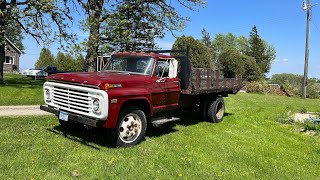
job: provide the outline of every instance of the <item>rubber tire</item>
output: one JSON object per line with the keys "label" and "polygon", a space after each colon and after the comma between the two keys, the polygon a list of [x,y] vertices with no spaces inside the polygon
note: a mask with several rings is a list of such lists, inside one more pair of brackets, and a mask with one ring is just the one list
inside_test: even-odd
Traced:
{"label": "rubber tire", "polygon": [[[136,145],[142,141],[144,139],[146,131],[147,125],[147,120],[144,112],[138,108],[136,107],[129,107],[122,110],[119,115],[117,123],[116,128],[111,131],[111,144],[117,147],[130,147]],[[142,128],[141,127],[141,132],[138,137],[138,138],[134,139],[136,140],[130,143],[127,143],[121,140],[120,136],[119,138],[120,130],[120,126],[122,122],[124,117],[131,113],[133,113],[139,116],[141,120],[141,124]]]}
{"label": "rubber tire", "polygon": [[209,99],[203,99],[201,102],[199,109],[199,112],[203,121],[210,121],[208,115],[208,111],[209,101],[210,103]]}
{"label": "rubber tire", "polygon": [[[221,97],[219,97],[211,103],[208,109],[208,116],[210,121],[215,123],[219,123],[224,120],[223,119],[225,111],[225,106],[224,99]],[[219,110],[217,110],[218,106],[223,106],[220,108],[223,108],[223,113],[222,117],[217,117],[217,114]]]}

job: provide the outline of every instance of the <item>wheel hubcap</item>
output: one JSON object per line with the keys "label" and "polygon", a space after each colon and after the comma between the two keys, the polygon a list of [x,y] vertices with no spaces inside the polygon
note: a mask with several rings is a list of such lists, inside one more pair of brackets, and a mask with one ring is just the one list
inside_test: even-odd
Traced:
{"label": "wheel hubcap", "polygon": [[216,113],[217,111],[216,116],[218,119],[222,119],[224,114],[224,107],[222,102],[219,102],[216,107]]}
{"label": "wheel hubcap", "polygon": [[141,132],[142,127],[141,124],[141,120],[139,116],[135,114],[131,113],[132,114],[129,114],[123,118],[121,125],[119,129],[120,133],[119,136],[122,141],[126,143],[130,143],[136,140],[139,136]]}

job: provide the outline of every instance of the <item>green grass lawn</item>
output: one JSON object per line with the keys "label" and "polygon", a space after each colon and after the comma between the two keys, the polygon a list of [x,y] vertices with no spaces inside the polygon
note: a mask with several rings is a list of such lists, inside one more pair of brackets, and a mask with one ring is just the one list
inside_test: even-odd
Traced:
{"label": "green grass lawn", "polygon": [[194,114],[186,114],[182,121],[174,127],[167,126],[160,129],[153,129],[149,131],[145,141],[135,147],[114,149],[107,146],[103,140],[103,134],[95,129],[76,128],[75,130],[64,132],[58,124],[57,119],[53,116],[13,118],[0,118],[0,179],[73,179],[76,175],[80,179],[226,179],[318,179],[320,175],[320,137],[306,135],[295,130],[293,126],[285,125],[276,122],[277,118],[290,110],[297,111],[304,109],[311,111],[319,111],[320,100],[316,100],[247,94],[239,94],[226,99],[227,115],[222,123],[214,124],[198,121],[198,117]]}
{"label": "green grass lawn", "polygon": [[8,74],[4,74],[4,84],[0,86],[0,106],[9,105],[37,105],[42,104],[44,103],[42,85],[43,87],[44,80],[33,80],[30,78],[23,78],[21,75],[17,74],[12,74],[6,73]]}

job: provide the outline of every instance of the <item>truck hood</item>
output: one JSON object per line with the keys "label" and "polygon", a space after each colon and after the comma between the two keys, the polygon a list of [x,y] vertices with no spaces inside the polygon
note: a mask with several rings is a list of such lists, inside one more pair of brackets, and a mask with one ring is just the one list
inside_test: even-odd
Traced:
{"label": "truck hood", "polygon": [[81,73],[60,73],[52,75],[47,78],[47,80],[56,81],[62,81],[74,83],[77,83],[85,85],[90,85],[97,86],[101,88],[105,83],[116,84],[121,84],[122,86],[123,87],[129,85],[142,83],[143,84],[150,76],[139,75],[135,74],[122,73],[110,72],[85,72]]}

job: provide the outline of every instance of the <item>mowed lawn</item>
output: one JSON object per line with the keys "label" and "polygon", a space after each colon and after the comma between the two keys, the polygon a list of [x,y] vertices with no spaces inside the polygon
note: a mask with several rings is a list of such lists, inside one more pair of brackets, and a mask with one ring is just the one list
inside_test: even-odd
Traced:
{"label": "mowed lawn", "polygon": [[205,122],[200,122],[196,114],[186,114],[182,121],[175,126],[170,126],[149,130],[146,140],[133,148],[110,148],[103,140],[103,133],[95,129],[88,129],[79,127],[74,130],[66,132],[62,130],[54,116],[7,118],[0,118],[0,179],[70,179],[74,178],[85,179],[320,179],[320,136],[309,136],[296,130],[293,126],[276,123],[277,118],[290,111],[300,111],[304,109],[311,111],[320,111],[320,100],[316,100],[249,94],[239,94],[226,97],[227,115],[221,124],[213,124]]}
{"label": "mowed lawn", "polygon": [[5,82],[2,86],[0,83],[0,106],[13,105],[37,105],[42,104],[44,103],[42,86],[45,81],[43,80],[33,80],[30,78],[23,77],[19,74],[15,74],[5,73],[4,76],[4,82]]}

